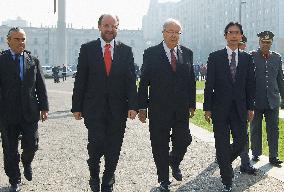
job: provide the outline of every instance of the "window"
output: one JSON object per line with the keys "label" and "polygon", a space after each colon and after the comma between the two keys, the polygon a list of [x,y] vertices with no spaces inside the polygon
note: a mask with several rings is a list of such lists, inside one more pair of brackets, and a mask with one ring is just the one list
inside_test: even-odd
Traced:
{"label": "window", "polygon": [[38,43],[38,39],[36,38],[34,38],[34,45],[37,45]]}

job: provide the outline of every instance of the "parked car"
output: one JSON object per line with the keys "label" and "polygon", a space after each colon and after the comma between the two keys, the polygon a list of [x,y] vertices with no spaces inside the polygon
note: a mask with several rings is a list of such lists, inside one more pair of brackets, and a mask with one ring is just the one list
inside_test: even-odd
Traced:
{"label": "parked car", "polygon": [[52,66],[42,66],[43,73],[45,78],[51,78],[52,76]]}

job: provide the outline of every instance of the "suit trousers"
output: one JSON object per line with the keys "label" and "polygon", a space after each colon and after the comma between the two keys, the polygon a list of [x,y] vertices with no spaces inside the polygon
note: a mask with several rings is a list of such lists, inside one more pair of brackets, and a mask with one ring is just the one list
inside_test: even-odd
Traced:
{"label": "suit trousers", "polygon": [[[241,161],[241,166],[245,166],[250,165],[249,150],[249,136],[248,129],[247,132],[246,143],[244,149],[241,153],[240,155]],[[246,125],[247,129],[249,128],[247,126]]]}
{"label": "suit trousers", "polygon": [[[246,143],[247,137],[246,121],[242,121],[237,111],[237,107],[235,102],[233,102],[231,108],[228,118],[223,121],[214,121],[213,126],[215,141],[216,155],[220,170],[220,174],[222,179],[222,183],[226,185],[232,185],[232,178],[233,174],[232,163],[240,154],[243,150]],[[233,143],[230,145],[230,132],[233,138]]]}
{"label": "suit trousers", "polygon": [[277,108],[273,109],[255,109],[254,118],[251,124],[251,143],[252,155],[256,156],[260,156],[262,153],[262,123],[263,115],[264,115],[266,123],[267,141],[268,141],[269,151],[269,157],[271,158],[278,157],[278,148],[279,128],[278,126],[279,122],[279,110],[280,109]]}
{"label": "suit trousers", "polygon": [[39,140],[38,133],[38,122],[33,123],[23,122],[21,123],[13,124],[9,124],[3,123],[2,131],[1,135],[4,158],[4,166],[5,172],[9,179],[10,184],[20,183],[21,177],[19,165],[20,159],[20,155],[18,151],[19,137],[20,133],[22,135],[21,142],[21,147],[23,151],[21,157],[23,165],[27,165],[31,164],[34,158],[35,153],[38,149],[38,144]]}
{"label": "suit trousers", "polygon": [[85,119],[85,124],[88,130],[88,142],[87,146],[89,157],[87,161],[89,167],[90,173],[90,177],[99,181],[100,165],[100,160],[102,156],[104,156],[105,164],[103,176],[102,181],[102,185],[107,185],[111,184],[112,178],[114,175],[119,158],[121,148],[123,141],[126,124],[126,115],[122,118],[117,118],[111,113],[107,113],[99,118],[93,119]]}
{"label": "suit trousers", "polygon": [[[190,134],[188,118],[180,119],[182,118],[177,118],[179,114],[175,112],[171,115],[171,123],[158,122],[150,118],[150,122],[149,126],[150,130],[150,137],[154,161],[157,169],[158,182],[165,181],[169,181],[169,161],[174,165],[179,166],[180,162],[182,161],[185,154],[187,150],[187,148],[190,144],[192,140],[191,134]],[[169,146],[170,138],[172,141],[172,150],[169,155],[169,150],[170,150]],[[172,134],[169,133],[172,131]]]}

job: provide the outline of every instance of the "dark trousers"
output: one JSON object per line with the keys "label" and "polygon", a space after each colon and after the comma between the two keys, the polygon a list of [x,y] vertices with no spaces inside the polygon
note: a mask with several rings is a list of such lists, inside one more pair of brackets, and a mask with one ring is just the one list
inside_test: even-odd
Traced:
{"label": "dark trousers", "polygon": [[271,158],[278,157],[278,149],[279,129],[278,125],[279,123],[279,109],[277,108],[275,109],[255,109],[254,118],[251,124],[251,144],[252,154],[255,156],[260,156],[262,153],[262,123],[263,115],[265,116],[266,126],[267,138],[269,149],[269,157]]}
{"label": "dark trousers", "polygon": [[[241,161],[241,166],[246,166],[250,165],[249,150],[249,136],[248,129],[247,132],[246,143],[244,149],[241,153],[240,155]],[[246,125],[247,129],[249,128],[247,126]]]}
{"label": "dark trousers", "polygon": [[[165,181],[169,181],[169,161],[174,165],[179,166],[180,162],[182,161],[185,154],[187,150],[187,148],[190,144],[192,140],[188,124],[188,118],[181,119],[177,118],[179,113],[172,113],[172,123],[159,122],[155,121],[150,118],[150,137],[154,161],[157,169],[158,182]],[[172,141],[172,150],[169,155],[169,144],[170,138]],[[171,130],[172,134],[170,135]]]}
{"label": "dark trousers", "polygon": [[[216,155],[220,170],[220,174],[222,179],[222,183],[226,185],[232,185],[232,178],[233,174],[232,163],[240,154],[243,150],[246,143],[247,137],[246,121],[242,121],[239,116],[236,108],[236,104],[234,103],[231,108],[230,114],[228,118],[223,121],[219,121],[213,122],[213,126],[215,141]],[[230,132],[233,138],[233,143],[230,145]]]}
{"label": "dark trousers", "polygon": [[66,79],[66,73],[62,73],[62,76],[64,82]]}
{"label": "dark trousers", "polygon": [[31,123],[23,122],[16,124],[8,124],[3,123],[2,131],[1,135],[4,158],[4,166],[5,172],[9,179],[10,184],[20,183],[21,179],[20,168],[19,169],[20,155],[18,149],[19,139],[19,135],[22,134],[21,143],[21,147],[23,151],[21,157],[23,165],[27,165],[32,163],[35,153],[38,149],[38,143],[39,139],[38,134],[38,123]]}
{"label": "dark trousers", "polygon": [[90,172],[90,176],[94,179],[99,180],[100,166],[100,160],[103,155],[105,160],[105,164],[104,171],[102,181],[102,185],[107,185],[111,184],[112,178],[114,175],[119,158],[120,153],[125,131],[126,123],[126,117],[117,119],[110,113],[106,113],[109,115],[104,115],[103,117],[95,119],[85,119],[85,124],[88,130],[88,144],[87,146],[89,157],[87,161],[89,168]]}

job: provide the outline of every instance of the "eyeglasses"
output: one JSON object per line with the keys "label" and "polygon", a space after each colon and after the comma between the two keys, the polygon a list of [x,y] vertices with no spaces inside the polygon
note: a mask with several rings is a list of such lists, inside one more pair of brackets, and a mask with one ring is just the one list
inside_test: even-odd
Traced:
{"label": "eyeglasses", "polygon": [[11,39],[15,40],[19,42],[22,42],[26,40],[25,38],[13,38]]}
{"label": "eyeglasses", "polygon": [[228,34],[233,35],[233,34],[236,35],[240,35],[242,33],[239,31],[228,31]]}
{"label": "eyeglasses", "polygon": [[171,35],[180,35],[183,34],[179,31],[180,32],[172,31],[163,31]]}
{"label": "eyeglasses", "polygon": [[115,31],[118,27],[118,25],[114,25],[104,24],[102,26],[103,28],[107,28],[108,30],[108,28],[115,29]]}

